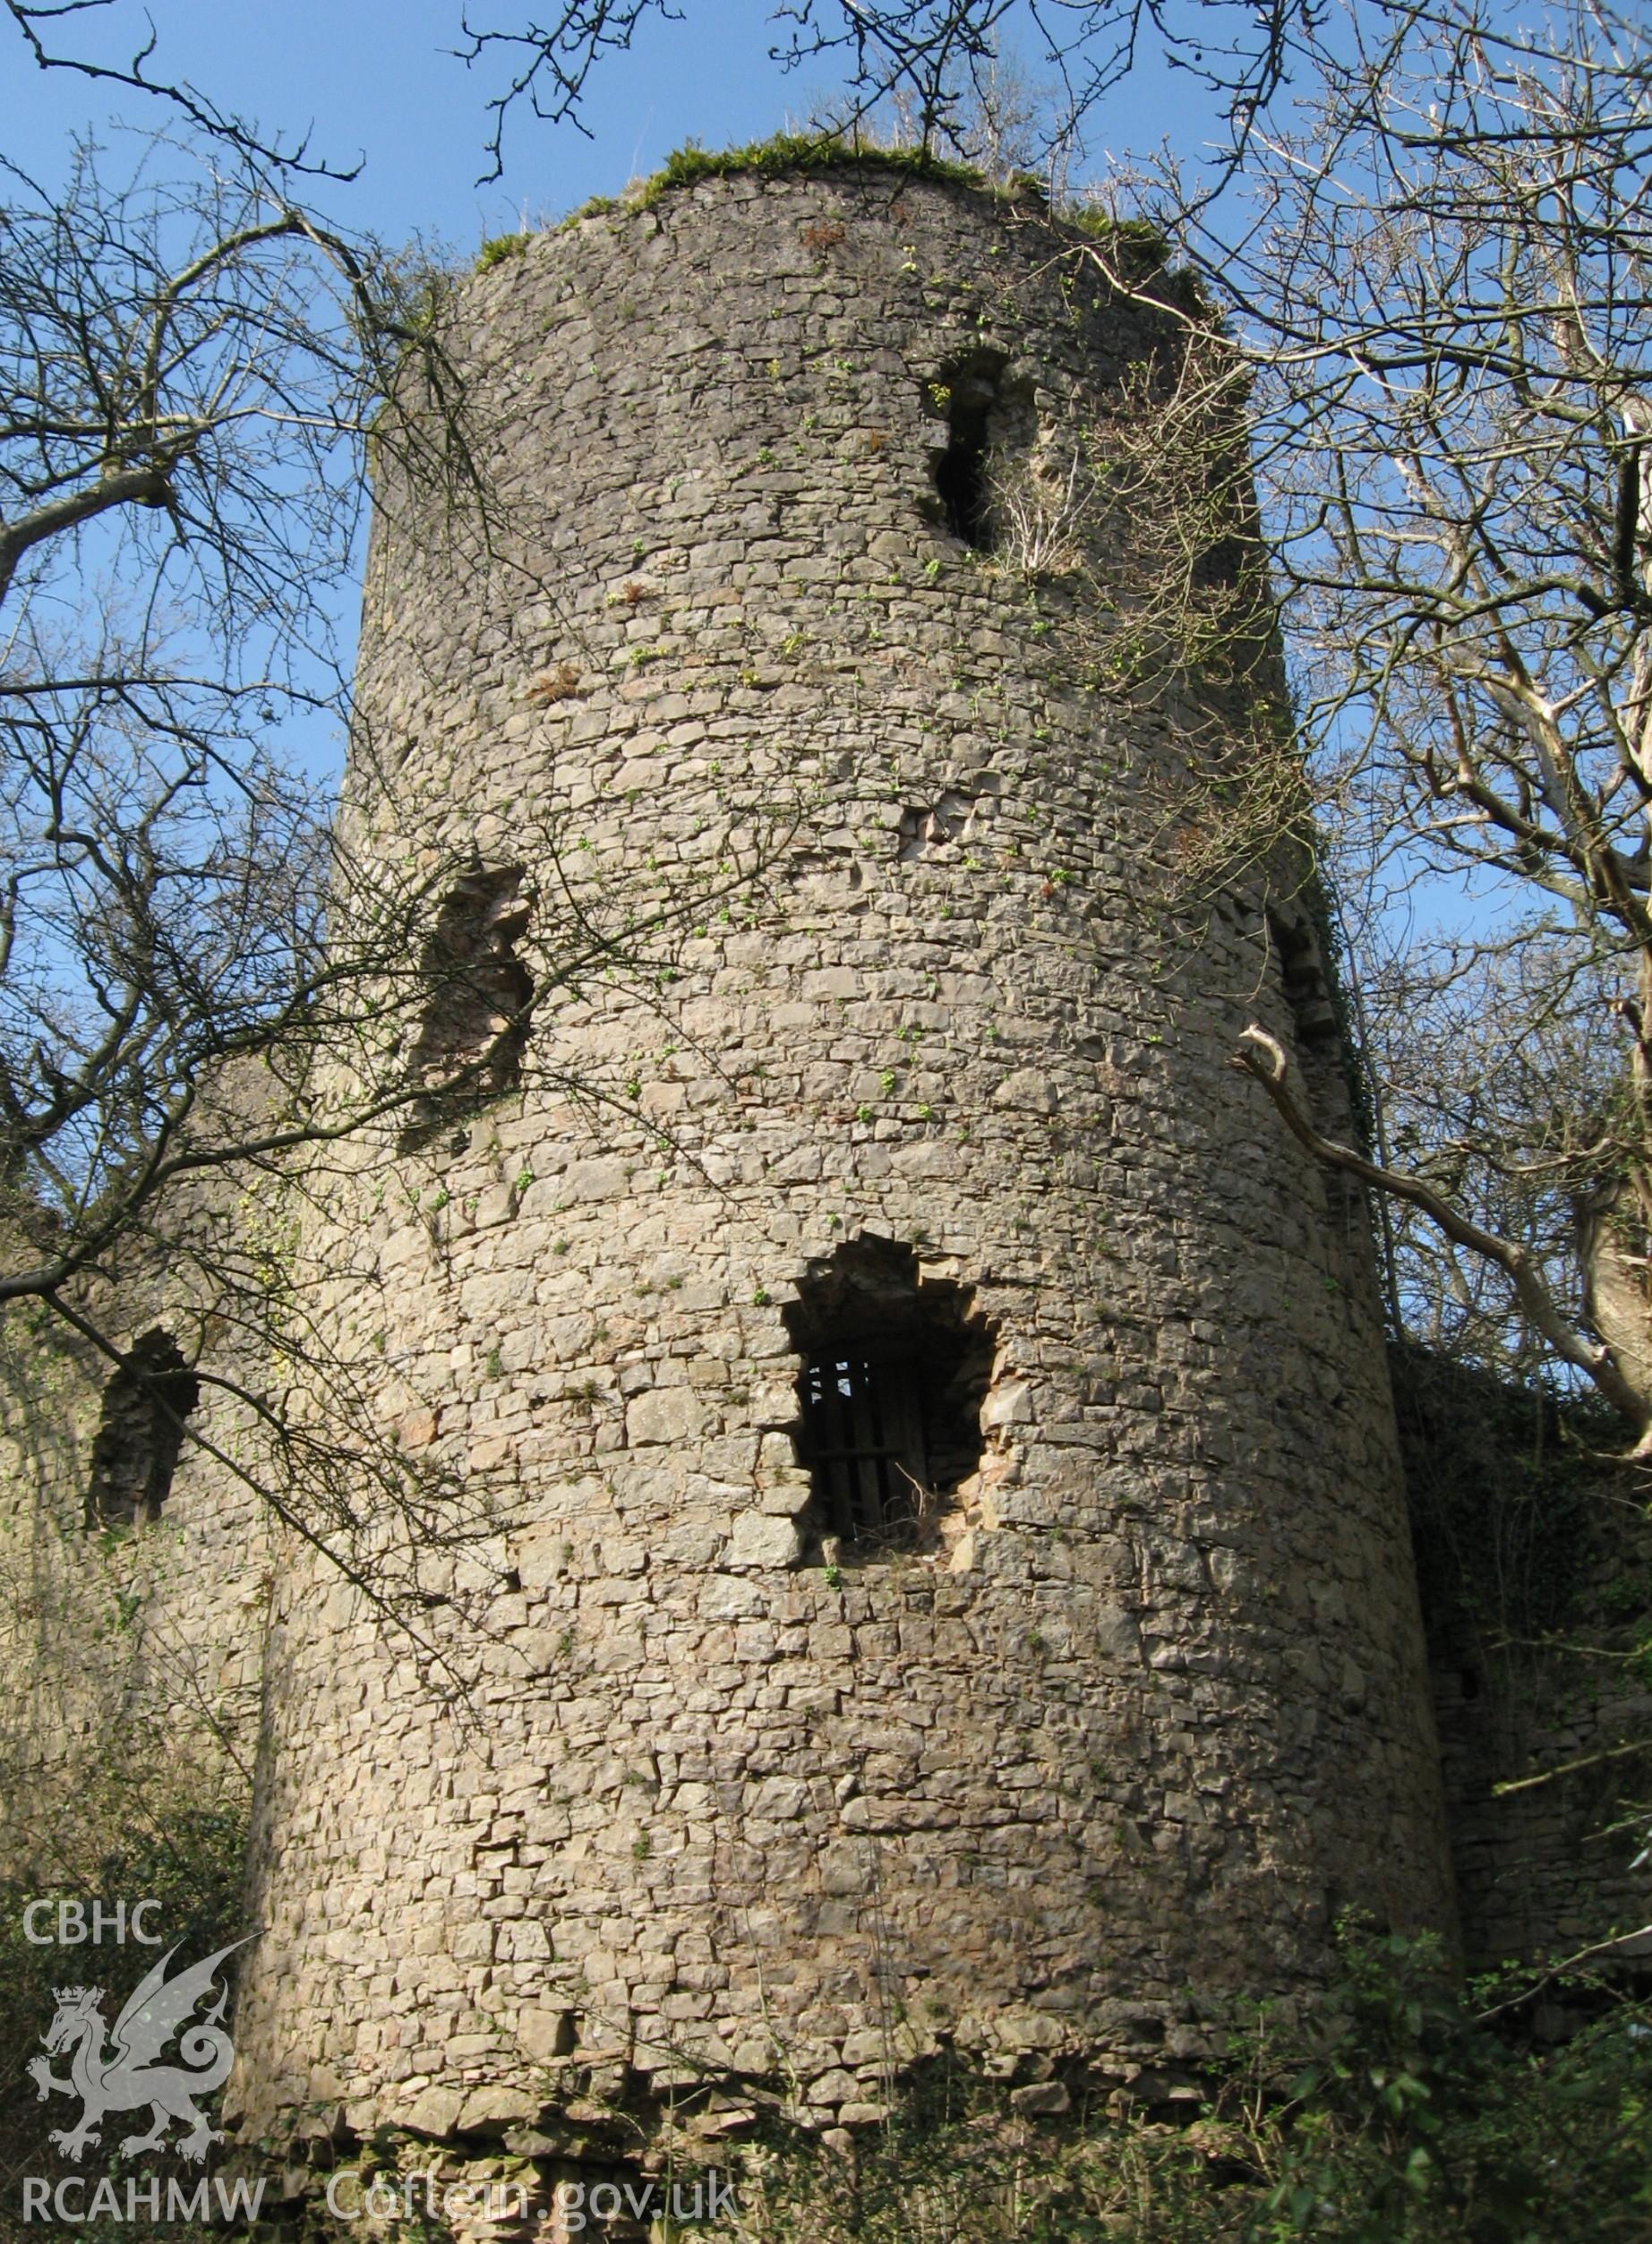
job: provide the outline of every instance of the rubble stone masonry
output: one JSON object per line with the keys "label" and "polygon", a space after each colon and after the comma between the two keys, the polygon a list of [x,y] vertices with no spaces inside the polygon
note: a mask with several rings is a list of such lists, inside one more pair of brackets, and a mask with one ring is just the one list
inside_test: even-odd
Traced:
{"label": "rubble stone masonry", "polygon": [[[475,1059],[472,1083],[319,1160],[283,1212],[284,1280],[424,1495],[398,1510],[375,1470],[336,1513],[357,1582],[280,1529],[270,1555],[236,1494],[210,1533],[211,1460],[186,1450],[159,1520],[131,1412],[101,1436],[87,1366],[69,1500],[90,1476],[179,1559],[141,1625],[178,1612],[243,1699],[270,1601],[255,1777],[254,1890],[229,2109],[249,2143],[391,2127],[546,2157],[621,2154],[670,2103],[713,2115],[756,2084],[820,2124],[873,2119],[902,2066],[949,2049],[1055,2110],[1078,2077],[1169,2094],[1239,2002],[1321,1982],[1345,1903],[1405,1928],[1453,1922],[1423,1646],[1364,1205],[1320,1175],[1228,1058],[1251,1017],[1286,1043],[1327,1119],[1347,1124],[1324,985],[1300,898],[1245,884],[1195,905],[1176,880],[1215,705],[1131,688],[1128,529],[1106,501],[1108,442],[1178,347],[1175,284],[1124,295],[1040,202],[876,163],[821,173],[713,177],[531,239],[467,282],[447,314],[480,484],[415,501],[382,462],[344,834],[358,864],[464,870],[432,898],[425,1015],[401,1058],[415,1084]],[[297,1422],[327,1430],[330,1404],[289,1366]],[[381,1555],[401,1586],[393,1619],[371,1597]]]}
{"label": "rubble stone masonry", "polygon": [[[499,1504],[493,1539],[432,1580],[422,1653],[298,1551],[278,1586],[261,1769],[258,1922],[236,2030],[245,2131],[384,2123],[563,2147],[611,2106],[760,2077],[817,2120],[873,2117],[895,2065],[946,2045],[1031,2082],[1083,2060],[1118,2080],[1195,2063],[1235,1998],[1313,1983],[1343,1902],[1405,1925],[1451,1922],[1435,1753],[1364,1212],[1320,1178],[1226,1059],[1250,1014],[1304,1039],[1259,894],[1175,912],[1165,870],[1189,785],[1185,712],[1112,689],[1083,572],[1036,585],[1016,563],[1007,476],[1055,510],[1065,462],[1117,418],[1132,368],[1176,348],[1173,313],[1119,297],[1042,206],[877,166],[824,176],[718,178],[534,239],[468,283],[453,319],[489,480],[509,519],[492,544],[386,510],[370,565],[350,830],[359,849],[473,861],[426,964],[471,945],[466,1004],[426,1024],[422,1050],[499,1032],[475,1112],[433,1108],[391,1161],[333,1172],[307,1235],[318,1286],[346,1241],[358,1277],[333,1295],[407,1448]],[[903,1354],[936,1466],[885,1535],[845,1531],[800,1422],[804,1362],[879,1365]]]}

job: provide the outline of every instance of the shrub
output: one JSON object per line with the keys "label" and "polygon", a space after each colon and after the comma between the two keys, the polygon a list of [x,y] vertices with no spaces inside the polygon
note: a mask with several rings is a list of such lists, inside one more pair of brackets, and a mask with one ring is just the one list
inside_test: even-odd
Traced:
{"label": "shrub", "polygon": [[483,242],[476,259],[475,269],[478,273],[484,273],[518,255],[527,247],[532,236],[524,231],[490,238]]}
{"label": "shrub", "polygon": [[1237,2037],[1207,2103],[1184,2121],[1083,2105],[1064,2120],[1028,2123],[1011,2115],[1001,2094],[951,2068],[932,2073],[848,2159],[809,2145],[777,2140],[758,2155],[739,2231],[749,2244],[1551,2244],[1556,2234],[1602,2244],[1652,2236],[1652,2007],[1596,1982],[1571,1983],[1569,1998],[1594,2014],[1563,2047],[1544,2051],[1481,2015],[1445,1974],[1435,1941],[1379,1939],[1352,1924],[1344,1930],[1342,1977],[1306,2027],[1288,2031],[1266,2009]]}

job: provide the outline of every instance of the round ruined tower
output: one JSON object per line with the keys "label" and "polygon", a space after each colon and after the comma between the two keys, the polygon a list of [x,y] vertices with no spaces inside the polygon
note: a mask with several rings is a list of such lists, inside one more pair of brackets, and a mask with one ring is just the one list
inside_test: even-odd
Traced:
{"label": "round ruined tower", "polygon": [[[479,1055],[476,1096],[432,1107],[319,1193],[361,1271],[336,1305],[402,1443],[493,1505],[491,1537],[453,1559],[419,1623],[453,1658],[441,1674],[298,1551],[278,1588],[260,1775],[258,1923],[237,2023],[243,2125],[253,2135],[399,2123],[432,2136],[594,2156],[651,2111],[759,2079],[820,2121],[872,2117],[896,2067],[948,2047],[1056,2103],[1079,2070],[1157,2094],[1199,2059],[1235,1997],[1298,1991],[1323,1974],[1342,1903],[1402,1924],[1449,1922],[1450,1905],[1411,1564],[1363,1210],[1320,1176],[1227,1058],[1253,1015],[1288,1044],[1329,1112],[1343,1096],[1308,920],[1242,886],[1196,913],[1171,909],[1165,838],[1191,782],[1177,707],[1110,687],[1096,571],[1066,565],[1106,515],[1060,517],[1066,463],[1116,421],[1134,366],[1175,347],[1173,318],[1109,290],[1085,244],[1032,201],[881,166],[710,176],[527,241],[465,286],[454,334],[508,528],[492,552],[382,517],[369,571],[352,817],[366,850],[461,861],[426,955],[471,960],[471,1012],[434,993],[409,1068]],[[1030,570],[1016,490],[1055,540]]]}

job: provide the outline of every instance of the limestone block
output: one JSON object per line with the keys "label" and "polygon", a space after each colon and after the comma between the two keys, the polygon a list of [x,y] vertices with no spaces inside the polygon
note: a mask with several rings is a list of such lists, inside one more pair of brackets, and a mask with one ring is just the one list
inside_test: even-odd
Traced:
{"label": "limestone block", "polygon": [[753,1511],[741,1513],[736,1520],[728,1546],[727,1563],[736,1566],[791,1568],[800,1563],[803,1552],[803,1538],[793,1520]]}
{"label": "limestone block", "polygon": [[1127,1662],[1139,1662],[1142,1657],[1141,1632],[1134,1617],[1117,1606],[1103,1606],[1097,1614],[1094,1636],[1099,1649],[1107,1657]]}
{"label": "limestone block", "polygon": [[550,1937],[544,1925],[533,1918],[502,1923],[499,1928],[495,1954],[501,1962],[549,1961],[552,1951]]}
{"label": "limestone block", "polygon": [[792,1436],[784,1432],[775,1431],[763,1434],[758,1450],[758,1469],[762,1477],[788,1479],[796,1475],[798,1468],[796,1445]]}
{"label": "limestone block", "polygon": [[570,2008],[563,2007],[525,2008],[518,2017],[517,2039],[525,2055],[535,2061],[543,2062],[569,2055],[576,2044],[576,2013]]}
{"label": "limestone block", "polygon": [[708,1621],[736,1619],[766,1611],[767,1598],[762,1588],[744,1578],[720,1572],[708,1577],[699,1599],[699,1613]]}
{"label": "limestone block", "polygon": [[452,2130],[460,2133],[502,2134],[507,2128],[535,2120],[544,2099],[535,2094],[503,2085],[485,2085],[468,2094],[459,2109]]}
{"label": "limestone block", "polygon": [[653,1388],[635,1396],[626,1409],[626,1436],[631,1445],[682,1443],[702,1434],[711,1421],[711,1411],[696,1390],[686,1387]]}
{"label": "limestone block", "polygon": [[1031,1384],[1023,1380],[1014,1379],[999,1382],[990,1389],[981,1407],[980,1421],[984,1430],[991,1430],[1014,1424],[1030,1423],[1033,1417]]}
{"label": "limestone block", "polygon": [[1012,2108],[1024,2116],[1034,2117],[1056,2116],[1066,2112],[1071,2109],[1071,2095],[1065,2084],[1058,2080],[1031,2083],[1011,2090],[1009,2099]]}
{"label": "limestone block", "polygon": [[1066,2033],[1059,2020],[1045,2012],[1033,2011],[1016,2006],[1008,2006],[992,2020],[992,2037],[1001,2048],[1016,2051],[1056,2050],[1061,2048]]}
{"label": "limestone block", "polygon": [[630,1180],[627,1164],[616,1159],[595,1159],[574,1162],[556,1182],[560,1195],[568,1203],[612,1200],[624,1195]]}
{"label": "limestone block", "polygon": [[[832,1841],[822,1847],[818,1859],[818,1874],[823,1891],[841,1897],[860,1895],[869,1891],[876,1875],[876,1859],[872,1847],[864,1842]],[[849,2061],[865,2061],[865,2052]]]}
{"label": "limestone block", "polygon": [[797,1518],[809,1510],[814,1500],[814,1488],[811,1477],[806,1471],[795,1468],[787,1473],[765,1481],[759,1487],[758,1494],[758,1507],[764,1512],[777,1517]]}
{"label": "limestone block", "polygon": [[511,1536],[508,1554],[526,1589],[541,1589],[557,1580],[565,1572],[571,1554],[567,1529],[560,1521],[530,1524]]}
{"label": "limestone block", "polygon": [[430,2084],[418,2093],[398,2114],[400,2123],[414,2132],[441,2138],[453,2135],[466,2098],[462,2090]]}

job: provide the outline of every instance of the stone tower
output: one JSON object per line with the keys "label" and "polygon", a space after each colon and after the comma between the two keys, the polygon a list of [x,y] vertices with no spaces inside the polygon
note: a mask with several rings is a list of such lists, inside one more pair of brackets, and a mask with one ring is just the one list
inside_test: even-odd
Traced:
{"label": "stone tower", "polygon": [[[761,2079],[819,2121],[873,2116],[896,2068],[947,2047],[1057,2100],[1073,2074],[1156,2085],[1198,2059],[1235,1998],[1305,1988],[1324,1973],[1341,1903],[1409,1925],[1451,1918],[1418,1621],[1363,1211],[1327,1186],[1225,1059],[1254,1013],[1290,1045],[1331,1109],[1341,1094],[1309,928],[1239,890],[1193,920],[1167,904],[1165,827],[1190,782],[1177,708],[1108,688],[1091,575],[1025,552],[1026,509],[1074,551],[1106,530],[1063,504],[1064,467],[1116,418],[1128,369],[1176,347],[1172,311],[1111,293],[1085,244],[1030,199],[878,163],[823,171],[725,170],[530,240],[465,287],[454,330],[509,535],[492,548],[381,518],[369,572],[352,829],[362,849],[465,860],[431,933],[432,1001],[409,1068],[473,1052],[477,1095],[421,1111],[397,1142],[320,1188],[308,1253],[347,1234],[362,1272],[332,1302],[405,1444],[497,1505],[495,1534],[433,1581],[423,1640],[449,1650],[448,1683],[298,1552],[278,1587],[261,1760],[258,1922],[238,2018],[239,2100],[249,2135],[389,2125],[585,2154],[674,2098]],[[481,1597],[486,1625],[446,1635],[445,1593]]]}

